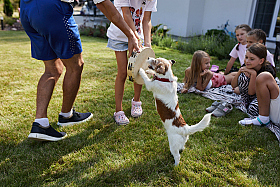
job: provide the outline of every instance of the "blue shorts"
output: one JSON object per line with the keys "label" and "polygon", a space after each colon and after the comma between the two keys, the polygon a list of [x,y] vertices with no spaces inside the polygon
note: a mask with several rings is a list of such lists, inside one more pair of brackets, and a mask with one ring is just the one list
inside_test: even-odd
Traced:
{"label": "blue shorts", "polygon": [[118,41],[120,40],[114,40],[109,38],[108,40],[107,47],[115,51],[127,51],[128,49],[128,42]]}
{"label": "blue shorts", "polygon": [[31,41],[31,51],[32,57],[41,60],[51,60],[56,58],[67,59],[71,58],[74,54],[78,54],[82,52],[82,47],[78,27],[73,17],[73,7],[69,3],[61,2],[61,0],[21,0],[21,8],[20,12],[21,22],[25,30]]}

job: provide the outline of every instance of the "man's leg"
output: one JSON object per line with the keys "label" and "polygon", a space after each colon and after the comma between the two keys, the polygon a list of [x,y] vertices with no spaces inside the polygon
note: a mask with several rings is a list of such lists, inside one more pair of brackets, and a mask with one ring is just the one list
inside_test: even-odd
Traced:
{"label": "man's leg", "polygon": [[63,71],[63,65],[60,59],[54,59],[52,60],[44,61],[45,67],[45,71],[43,75],[41,77],[38,84],[37,89],[36,113],[36,117],[35,121],[32,126],[31,132],[27,138],[42,141],[57,141],[62,139],[66,137],[66,133],[64,132],[58,132],[49,125],[49,122],[47,116],[47,110],[53,91],[54,88],[59,78]]}
{"label": "man's leg", "polygon": [[66,68],[66,72],[64,77],[63,86],[63,100],[61,112],[59,115],[58,125],[65,126],[80,123],[86,121],[91,118],[93,114],[89,112],[87,113],[79,113],[73,110],[72,111],[73,104],[76,98],[80,85],[81,80],[81,76],[83,68],[84,60],[83,62],[82,54],[75,54],[74,56],[69,59],[61,59],[63,63]]}
{"label": "man's leg", "polygon": [[82,72],[84,63],[82,56],[82,54],[77,54],[72,57],[73,58],[67,59],[62,59],[63,64],[66,68],[66,72],[64,77],[63,86],[63,100],[61,112],[66,113],[67,113],[72,109],[74,101],[75,101],[80,85]]}
{"label": "man's leg", "polygon": [[36,119],[43,118],[47,118],[47,110],[53,91],[56,84],[63,71],[63,65],[61,60],[59,59],[53,59],[55,60],[44,61],[45,67],[45,71],[43,75],[41,77],[38,84],[37,89],[37,95],[36,108],[37,106],[36,113]]}

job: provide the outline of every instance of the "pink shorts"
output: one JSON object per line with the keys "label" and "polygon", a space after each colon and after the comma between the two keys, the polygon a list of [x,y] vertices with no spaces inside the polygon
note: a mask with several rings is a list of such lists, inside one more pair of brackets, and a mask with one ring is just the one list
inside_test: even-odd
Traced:
{"label": "pink shorts", "polygon": [[227,85],[227,83],[224,75],[223,75],[219,73],[213,73],[213,77],[211,79],[212,83],[212,87],[216,88],[221,86],[223,85]]}

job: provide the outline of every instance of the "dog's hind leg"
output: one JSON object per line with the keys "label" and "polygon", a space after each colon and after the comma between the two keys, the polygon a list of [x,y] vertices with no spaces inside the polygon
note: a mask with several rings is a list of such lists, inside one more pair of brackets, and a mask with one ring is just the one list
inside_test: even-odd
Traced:
{"label": "dog's hind leg", "polygon": [[171,154],[173,155],[175,162],[176,167],[178,164],[179,166],[180,158],[179,149],[171,149],[170,147]]}
{"label": "dog's hind leg", "polygon": [[176,138],[172,136],[168,136],[169,141],[170,151],[173,156],[175,161],[175,165],[178,165],[180,161],[180,155],[179,151],[182,147],[178,141],[177,143],[178,139],[176,141]]}

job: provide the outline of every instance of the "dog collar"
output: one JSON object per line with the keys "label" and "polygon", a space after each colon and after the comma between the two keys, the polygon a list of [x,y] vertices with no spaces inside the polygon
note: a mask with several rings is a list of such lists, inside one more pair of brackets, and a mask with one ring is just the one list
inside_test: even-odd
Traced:
{"label": "dog collar", "polygon": [[170,79],[164,78],[160,78],[155,75],[153,76],[153,80],[157,80],[163,82],[174,82],[169,80]]}

